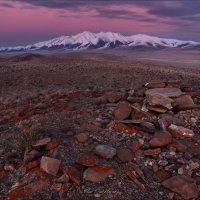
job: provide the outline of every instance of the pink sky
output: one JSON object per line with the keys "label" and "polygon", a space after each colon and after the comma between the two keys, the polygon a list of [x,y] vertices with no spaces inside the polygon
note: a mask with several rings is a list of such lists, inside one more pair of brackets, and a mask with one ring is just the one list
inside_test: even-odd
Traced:
{"label": "pink sky", "polygon": [[[159,17],[152,14],[148,13],[148,7],[137,5],[131,6],[126,4],[118,6],[116,4],[107,6],[98,5],[98,7],[93,7],[83,6],[78,9],[70,8],[51,8],[43,6],[37,6],[21,2],[5,1],[7,3],[3,5],[0,4],[0,25],[1,29],[0,46],[22,45],[49,39],[62,35],[69,35],[78,33],[86,30],[95,32],[104,31],[108,31],[119,32],[123,34],[128,35],[139,33],[143,33],[160,36],[169,36],[173,37],[173,32],[174,34],[181,28],[170,22],[171,18],[165,18]],[[130,17],[126,14],[129,13]]]}

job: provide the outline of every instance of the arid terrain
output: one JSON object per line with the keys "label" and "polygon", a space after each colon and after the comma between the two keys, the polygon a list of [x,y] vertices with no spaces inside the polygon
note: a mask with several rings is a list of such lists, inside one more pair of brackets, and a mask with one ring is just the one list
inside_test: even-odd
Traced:
{"label": "arid terrain", "polygon": [[91,199],[116,199],[135,200],[200,199],[199,193],[200,183],[200,61],[200,50],[165,49],[155,50],[128,50],[117,50],[74,52],[37,52],[0,54],[0,199],[16,200],[21,199],[47,200],[54,199],[86,200]]}

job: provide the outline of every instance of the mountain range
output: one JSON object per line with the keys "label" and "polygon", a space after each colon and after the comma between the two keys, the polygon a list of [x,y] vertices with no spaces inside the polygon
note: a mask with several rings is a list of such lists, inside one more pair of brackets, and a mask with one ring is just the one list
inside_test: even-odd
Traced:
{"label": "mountain range", "polygon": [[81,50],[96,49],[119,48],[130,48],[143,47],[176,48],[200,47],[200,42],[190,41],[185,41],[174,39],[168,39],[151,36],[143,34],[139,34],[128,36],[124,36],[120,33],[106,32],[95,33],[84,31],[84,32],[71,36],[63,36],[59,37],[49,40],[29,45],[25,46],[7,47],[0,47],[0,52],[21,51],[47,50],[63,49],[64,50]]}

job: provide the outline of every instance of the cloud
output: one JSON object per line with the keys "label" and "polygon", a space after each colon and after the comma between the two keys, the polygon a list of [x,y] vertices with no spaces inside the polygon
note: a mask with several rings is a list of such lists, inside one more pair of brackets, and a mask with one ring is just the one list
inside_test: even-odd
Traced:
{"label": "cloud", "polygon": [[4,2],[2,3],[0,3],[0,7],[13,8],[14,8],[14,6],[8,3]]}

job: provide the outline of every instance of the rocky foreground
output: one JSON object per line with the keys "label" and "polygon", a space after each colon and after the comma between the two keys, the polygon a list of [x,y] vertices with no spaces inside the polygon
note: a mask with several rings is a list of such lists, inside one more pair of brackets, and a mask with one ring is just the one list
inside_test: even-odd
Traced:
{"label": "rocky foreground", "polygon": [[2,199],[12,200],[19,199],[120,199],[133,199],[137,200],[152,199],[199,199],[200,171],[200,90],[187,86],[181,81],[152,81],[134,90],[127,90],[113,91],[109,90],[97,91],[92,89],[65,91],[54,93],[45,93],[25,99],[20,99],[10,102],[0,104],[0,195]]}

